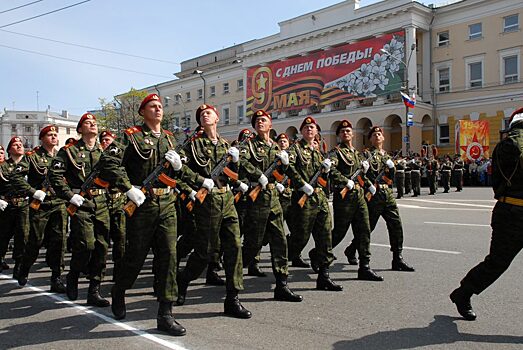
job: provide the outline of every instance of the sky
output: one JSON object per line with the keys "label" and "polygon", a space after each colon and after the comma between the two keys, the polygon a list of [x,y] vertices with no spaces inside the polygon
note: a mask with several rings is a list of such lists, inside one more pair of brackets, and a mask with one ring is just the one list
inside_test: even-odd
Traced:
{"label": "sky", "polygon": [[[91,0],[67,9],[15,24],[13,23],[79,3],[83,0],[5,0],[0,2],[0,108],[11,110],[46,110],[50,105],[50,111],[61,113],[63,109],[74,115],[81,115],[87,111],[100,108],[99,98],[109,99],[134,87],[138,89],[174,79],[173,73],[178,72],[182,61],[250,40],[262,38],[279,32],[279,22],[338,3],[342,0],[263,0],[257,8],[250,1],[228,0],[164,1],[122,0]],[[362,0],[359,6],[365,6],[377,2],[377,0]],[[99,50],[63,44],[56,41],[91,47]],[[100,50],[120,52],[126,55],[115,54]],[[421,1],[426,4],[445,1]]]}

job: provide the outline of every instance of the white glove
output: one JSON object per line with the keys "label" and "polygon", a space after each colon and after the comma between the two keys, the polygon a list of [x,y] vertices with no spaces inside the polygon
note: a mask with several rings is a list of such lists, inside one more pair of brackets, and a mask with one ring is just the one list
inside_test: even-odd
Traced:
{"label": "white glove", "polygon": [[175,171],[179,171],[182,167],[182,162],[180,157],[176,151],[174,150],[169,150],[165,155],[165,159],[170,163],[172,167]]}
{"label": "white glove", "polygon": [[214,181],[212,179],[206,178],[203,183],[202,186],[202,187],[206,188],[210,193],[214,187]]}
{"label": "white glove", "polygon": [[33,198],[39,200],[37,201],[43,202],[46,196],[46,193],[41,190],[35,190],[37,191],[33,194]]}
{"label": "white glove", "polygon": [[375,195],[376,191],[376,187],[374,185],[370,185],[369,188],[369,192],[373,195]]}
{"label": "white glove", "polygon": [[285,190],[285,186],[280,183],[277,183],[276,185],[276,189],[277,189],[279,193],[281,193]]}
{"label": "white glove", "polygon": [[298,189],[303,192],[309,196],[311,196],[313,194],[314,190],[312,186],[310,184],[306,183],[305,184],[305,185]]}
{"label": "white glove", "polygon": [[323,159],[322,165],[325,169],[326,174],[327,173],[329,172],[332,165],[332,161],[328,158],[324,160]]}
{"label": "white glove", "polygon": [[196,198],[195,195],[196,197],[197,192],[193,190],[192,190],[190,194],[189,195],[190,200],[194,202],[195,202]]}
{"label": "white glove", "polygon": [[367,173],[367,172],[370,167],[369,161],[365,160],[361,162],[361,164],[363,168],[363,172],[364,174]]}
{"label": "white glove", "polygon": [[8,206],[8,202],[4,201],[5,200],[0,199],[0,210],[3,211],[4,211],[7,206]]}
{"label": "white glove", "polygon": [[390,159],[388,159],[385,164],[386,164],[389,169],[395,168],[394,167],[394,162]]}
{"label": "white glove", "polygon": [[268,178],[263,174],[259,177],[258,182],[262,187],[264,189],[265,189],[267,184],[268,184]]}
{"label": "white glove", "polygon": [[277,156],[281,161],[282,164],[286,166],[287,165],[289,165],[289,158],[288,153],[284,150],[281,151],[281,152],[277,154]]}
{"label": "white glove", "polygon": [[81,207],[85,200],[86,199],[78,194],[74,194],[72,198],[71,198],[69,202],[77,207]]}
{"label": "white glove", "polygon": [[248,191],[249,187],[248,185],[242,182],[240,182],[240,186],[239,184],[238,188],[242,193],[246,193]]}
{"label": "white glove", "polygon": [[353,180],[349,179],[346,185],[346,187],[350,190],[352,190],[353,189],[355,184]]}
{"label": "white glove", "polygon": [[234,147],[230,147],[227,153],[232,157],[232,161],[233,163],[237,163],[239,160],[239,152],[238,148]]}
{"label": "white glove", "polygon": [[139,206],[143,204],[146,198],[144,193],[139,189],[133,186],[131,189],[126,192],[126,196],[139,207]]}

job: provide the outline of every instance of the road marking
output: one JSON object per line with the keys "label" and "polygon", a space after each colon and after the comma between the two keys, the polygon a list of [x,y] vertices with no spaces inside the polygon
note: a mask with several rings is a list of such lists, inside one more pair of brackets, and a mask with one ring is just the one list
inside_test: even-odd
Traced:
{"label": "road marking", "polygon": [[454,211],[458,210],[463,211],[491,211],[492,208],[487,209],[471,208],[453,208],[433,207],[425,207],[416,205],[400,204],[396,204],[401,208],[417,209],[434,210],[443,210],[447,211],[451,210]]}
{"label": "road marking", "polygon": [[406,200],[421,202],[450,205],[463,206],[468,206],[486,208],[492,209],[494,207],[491,205],[469,204],[467,203],[459,203],[448,201],[436,201],[432,200],[416,199],[408,199]]}
{"label": "road marking", "polygon": [[[47,296],[62,304],[66,304],[84,313],[96,316],[106,322],[131,332],[139,336],[173,350],[187,350],[186,348],[172,342],[167,341],[156,336],[140,330],[125,323],[117,321],[107,316],[97,312],[87,307],[79,305],[74,302],[65,299],[56,294],[45,291],[37,287],[28,284],[22,288],[29,289],[36,292],[41,296]],[[0,279],[3,279],[10,283],[18,285],[18,282],[3,274],[0,274]]]}
{"label": "road marking", "polygon": [[423,222],[426,224],[432,224],[447,225],[464,226],[483,227],[490,227],[490,225],[482,224],[474,224],[458,223],[440,222]]}
{"label": "road marking", "polygon": [[[430,252],[441,253],[457,255],[462,254],[462,252],[454,251],[439,250],[433,249],[422,248],[412,247],[403,247],[403,249],[411,250],[424,251]],[[384,244],[371,243],[371,245],[375,246],[384,247],[390,248],[390,245]]]}

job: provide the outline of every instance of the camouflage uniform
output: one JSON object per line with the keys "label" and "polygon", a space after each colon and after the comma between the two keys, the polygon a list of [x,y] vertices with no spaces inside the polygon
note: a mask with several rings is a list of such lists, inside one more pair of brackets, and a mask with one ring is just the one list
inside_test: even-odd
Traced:
{"label": "camouflage uniform", "polygon": [[397,190],[397,199],[399,199],[403,197],[404,193],[405,183],[405,178],[406,162],[404,159],[400,159],[395,162],[396,164],[396,169],[394,182]]}
{"label": "camouflage uniform", "polygon": [[409,194],[411,191],[412,186],[411,181],[411,166],[410,159],[408,158],[406,159],[405,170],[405,177],[404,184],[405,182],[404,194]]}
{"label": "camouflage uniform", "polygon": [[441,168],[442,178],[442,182],[444,190],[444,193],[448,193],[450,189],[450,184],[452,168],[452,162],[448,159],[447,159],[443,161]]}
{"label": "camouflage uniform", "polygon": [[112,242],[112,260],[116,265],[123,257],[125,252],[126,240],[126,220],[123,208],[126,202],[126,195],[116,188],[108,188],[107,199],[110,222],[109,235]]}
{"label": "camouflage uniform", "polygon": [[437,189],[437,173],[439,169],[439,164],[437,160],[435,159],[429,159],[426,166],[428,178],[430,194],[435,194]]}
{"label": "camouflage uniform", "polygon": [[463,160],[460,159],[462,158],[457,158],[454,162],[452,171],[455,183],[457,188],[456,191],[462,191],[463,187],[463,182],[464,164]]}
{"label": "camouflage uniform", "polygon": [[413,197],[416,197],[420,195],[421,177],[421,161],[418,159],[414,158],[409,162],[411,170],[411,182],[413,193]]}

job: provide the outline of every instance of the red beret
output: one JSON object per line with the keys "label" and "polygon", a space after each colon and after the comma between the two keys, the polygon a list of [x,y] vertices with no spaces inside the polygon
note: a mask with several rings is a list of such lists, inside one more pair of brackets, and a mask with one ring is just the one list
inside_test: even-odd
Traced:
{"label": "red beret", "polygon": [[236,139],[240,142],[246,137],[247,137],[252,133],[251,130],[247,129],[242,129],[244,130],[241,130],[238,136],[238,139]]}
{"label": "red beret", "polygon": [[371,138],[373,133],[377,132],[381,132],[383,135],[383,131],[381,127],[377,126],[373,126],[370,131],[368,135],[368,139],[370,139]]}
{"label": "red beret", "polygon": [[266,111],[262,110],[258,110],[258,111],[254,113],[251,119],[251,124],[253,128],[255,127],[255,123],[257,118],[263,116],[267,117],[270,120],[272,120],[272,118]]}
{"label": "red beret", "polygon": [[288,134],[282,133],[280,134],[276,137],[276,141],[279,142],[279,140],[284,139],[285,139],[289,140],[288,136],[286,135]]}
{"label": "red beret", "polygon": [[512,127],[512,124],[520,121],[523,120],[523,107],[520,108],[515,110],[512,114],[509,120],[509,127]]}
{"label": "red beret", "polygon": [[77,125],[76,131],[79,132],[80,129],[84,121],[89,120],[95,120],[96,122],[96,117],[92,114],[88,112],[88,113],[83,114],[79,121]]}
{"label": "red beret", "polygon": [[304,126],[311,124],[315,124],[318,130],[318,131],[322,131],[321,130],[320,126],[319,126],[314,118],[309,116],[305,118],[300,127],[300,132]]}
{"label": "red beret", "polygon": [[19,142],[23,143],[21,138],[17,136],[13,136],[10,140],[7,146],[6,151],[7,149],[8,153],[13,143],[18,142]]}
{"label": "red beret", "polygon": [[342,120],[337,127],[336,131],[336,135],[338,135],[341,129],[344,128],[353,128],[351,122],[347,120]]}
{"label": "red beret", "polygon": [[150,94],[144,98],[139,107],[139,115],[143,116],[143,112],[142,111],[146,104],[151,101],[159,101],[161,104],[161,100],[160,97],[156,94],[152,93],[154,94]]}
{"label": "red beret", "polygon": [[39,134],[39,139],[41,139],[49,132],[58,132],[58,127],[57,127],[54,125],[49,125],[43,128],[42,128]]}
{"label": "red beret", "polygon": [[100,141],[103,137],[108,136],[114,139],[116,138],[116,135],[110,131],[109,130],[105,130],[101,132],[99,137]]}
{"label": "red beret", "polygon": [[196,111],[196,120],[199,126],[200,124],[201,126],[200,120],[200,116],[202,112],[208,109],[212,109],[218,116],[218,110],[213,106],[208,104],[204,104],[200,106],[199,106],[197,110]]}

